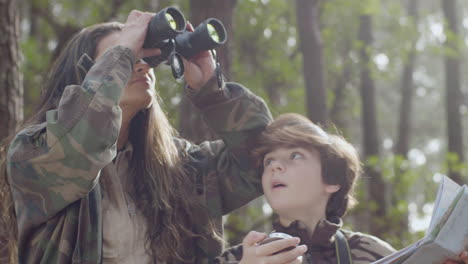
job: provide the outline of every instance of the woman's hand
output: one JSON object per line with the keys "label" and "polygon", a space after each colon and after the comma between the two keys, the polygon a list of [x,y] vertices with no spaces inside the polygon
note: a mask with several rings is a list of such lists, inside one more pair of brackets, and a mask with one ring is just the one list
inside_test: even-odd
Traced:
{"label": "woman's hand", "polygon": [[[215,62],[213,57],[209,51],[203,51],[188,60],[184,58],[183,59],[185,71],[184,76],[187,83],[193,90],[198,90],[214,75],[214,71],[216,67]],[[194,30],[192,25],[187,22],[187,30],[192,31]]]}
{"label": "woman's hand", "polygon": [[146,37],[147,30],[149,22],[153,18],[154,14],[146,12],[142,12],[137,10],[132,10],[128,16],[127,20],[124,25],[117,39],[116,45],[121,45],[130,48],[133,52],[135,56],[137,61],[142,58],[146,57],[155,56],[160,54],[160,50],[156,48],[152,49],[143,49],[143,44]]}
{"label": "woman's hand", "polygon": [[[284,264],[288,263],[293,264],[298,264],[302,263],[302,255],[306,252],[307,248],[305,245],[298,246],[300,241],[299,238],[295,237],[278,240],[262,245],[257,244],[267,237],[267,234],[252,231],[243,239],[243,256],[239,264],[257,264],[261,263],[280,264]],[[275,253],[290,247],[295,247],[294,249],[276,254]]]}
{"label": "woman's hand", "polygon": [[468,264],[468,251],[462,251],[459,255],[460,260],[456,260],[450,259],[446,260],[443,264]]}

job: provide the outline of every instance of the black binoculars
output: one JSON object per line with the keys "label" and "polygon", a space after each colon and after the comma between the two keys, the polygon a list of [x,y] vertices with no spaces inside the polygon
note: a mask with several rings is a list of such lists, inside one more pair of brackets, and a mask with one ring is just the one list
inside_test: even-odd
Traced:
{"label": "black binoculars", "polygon": [[225,43],[227,35],[223,23],[214,18],[209,18],[195,28],[193,32],[186,30],[186,20],[182,13],[175,7],[167,7],[156,14],[149,23],[147,33],[143,47],[146,48],[158,48],[162,51],[160,55],[143,58],[150,66],[154,67],[163,62],[167,62],[171,67],[174,77],[178,79],[183,76],[184,71],[182,59],[180,56],[189,59],[200,52],[213,49]]}

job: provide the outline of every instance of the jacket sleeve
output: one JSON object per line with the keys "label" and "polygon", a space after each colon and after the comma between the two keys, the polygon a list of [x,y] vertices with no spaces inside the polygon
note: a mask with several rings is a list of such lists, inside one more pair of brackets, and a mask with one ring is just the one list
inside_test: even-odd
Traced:
{"label": "jacket sleeve", "polygon": [[243,248],[242,244],[239,244],[230,248],[229,248],[223,252],[220,256],[215,259],[214,263],[219,264],[235,264],[239,263],[242,258],[243,254]]}
{"label": "jacket sleeve", "polygon": [[121,120],[121,111],[118,104],[122,90],[130,78],[134,61],[134,57],[130,49],[121,46],[117,46],[107,51],[93,66],[87,74],[81,85],[72,85],[65,87],[57,109],[51,110],[46,113],[46,122],[28,127],[17,134],[10,145],[7,158],[7,170],[14,200],[20,232],[38,225],[44,222],[69,205],[87,194],[97,183],[100,170],[113,160],[116,154],[116,141],[118,136]]}
{"label": "jacket sleeve", "polygon": [[346,230],[341,229],[348,241],[348,244],[351,251],[352,258],[356,260],[359,259],[363,263],[370,263],[378,260],[397,251],[392,246],[384,241],[374,236],[358,232],[353,232]]}
{"label": "jacket sleeve", "polygon": [[255,142],[256,137],[272,120],[271,114],[263,100],[259,97],[253,94],[246,88],[239,84],[233,83],[225,83],[219,88],[214,77],[198,93],[189,95],[194,103],[200,110],[208,126],[220,136],[222,140],[203,143],[188,150],[192,160],[196,161],[198,168],[202,170],[201,176],[198,180],[199,186],[203,186],[206,203],[211,213],[217,216],[227,214],[262,194],[261,182],[256,170],[252,165],[249,158],[250,151]]}

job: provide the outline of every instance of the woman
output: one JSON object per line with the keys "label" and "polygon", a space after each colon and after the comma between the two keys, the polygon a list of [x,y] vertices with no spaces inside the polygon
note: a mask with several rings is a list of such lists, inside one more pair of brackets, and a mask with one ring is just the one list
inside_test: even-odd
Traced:
{"label": "woman", "polygon": [[147,27],[153,15],[133,10],[124,24],[112,23],[100,24],[84,29],[74,37],[52,68],[39,109],[28,125],[16,135],[9,145],[6,167],[16,214],[18,230],[18,258],[20,263],[203,263],[220,254],[221,217],[261,194],[261,188],[245,158],[250,142],[271,121],[271,116],[263,101],[238,84],[223,82],[219,88],[214,76],[215,64],[209,52],[204,52],[189,61],[184,61],[188,93],[193,103],[199,107],[209,125],[221,136],[223,140],[193,145],[187,141],[177,138],[159,104],[159,97],[154,89],[155,79],[152,69],[141,59],[159,54],[159,49],[142,49]]}

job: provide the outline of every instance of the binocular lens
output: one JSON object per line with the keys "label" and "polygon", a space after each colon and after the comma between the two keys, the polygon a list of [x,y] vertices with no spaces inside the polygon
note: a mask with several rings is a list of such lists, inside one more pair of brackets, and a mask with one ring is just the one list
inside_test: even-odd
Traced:
{"label": "binocular lens", "polygon": [[186,22],[185,18],[181,12],[177,9],[173,7],[170,7],[160,12],[164,12],[164,17],[166,21],[170,28],[180,33],[185,30],[186,26]]}
{"label": "binocular lens", "polygon": [[186,24],[185,18],[181,12],[174,7],[167,7],[156,14],[149,23],[146,36],[143,47],[146,48],[157,48],[161,49],[161,54],[156,56],[146,57],[143,59],[153,67],[158,65],[167,59],[168,55],[174,50],[174,44],[171,40],[176,36],[180,34],[185,30]]}
{"label": "binocular lens", "polygon": [[218,42],[220,42],[220,38],[218,33],[215,28],[212,24],[208,24],[207,27],[209,35],[213,41],[220,43]]}
{"label": "binocular lens", "polygon": [[175,30],[177,29],[177,24],[174,18],[171,14],[167,13],[166,12],[165,17],[166,19],[171,28]]}
{"label": "binocular lens", "polygon": [[225,43],[226,39],[226,31],[222,23],[218,20],[214,18],[209,18],[195,28],[194,32],[185,31],[184,33],[180,34],[175,37],[175,47],[177,52],[181,55],[186,58],[191,58],[202,51],[210,50],[215,48]]}

